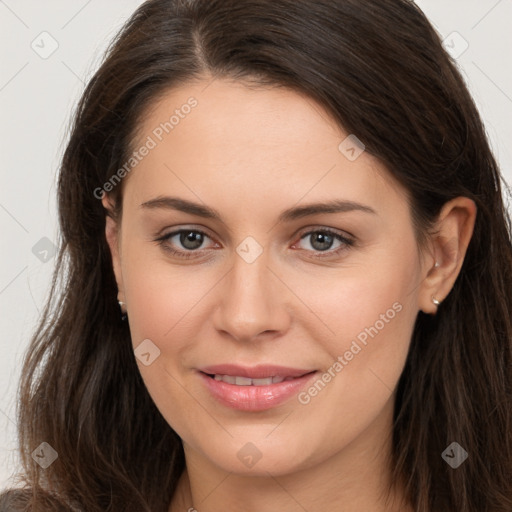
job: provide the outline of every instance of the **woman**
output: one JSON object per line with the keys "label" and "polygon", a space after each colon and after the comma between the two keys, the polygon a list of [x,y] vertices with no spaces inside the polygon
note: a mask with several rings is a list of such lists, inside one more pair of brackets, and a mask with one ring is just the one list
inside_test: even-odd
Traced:
{"label": "woman", "polygon": [[327,511],[512,511],[511,356],[512,251],[510,225],[502,196],[502,180],[477,111],[461,77],[425,16],[408,0],[293,0],[148,0],[127,22],[81,99],[61,168],[58,190],[62,245],[51,297],[25,362],[19,397],[20,450],[25,470],[26,490],[4,493],[2,510],[165,511]]}

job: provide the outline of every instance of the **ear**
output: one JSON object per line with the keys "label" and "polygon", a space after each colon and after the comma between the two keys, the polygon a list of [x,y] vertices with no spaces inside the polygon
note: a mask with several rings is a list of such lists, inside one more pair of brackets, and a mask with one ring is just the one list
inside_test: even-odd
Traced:
{"label": "ear", "polygon": [[113,269],[118,289],[118,301],[125,302],[124,287],[121,268],[120,237],[120,226],[117,220],[115,220],[113,200],[105,193],[102,198],[102,204],[106,211],[106,222],[105,233],[107,242],[109,246],[112,258]]}
{"label": "ear", "polygon": [[473,232],[477,210],[475,202],[466,197],[457,197],[445,204],[442,209],[437,220],[434,232],[431,236],[432,258],[425,258],[425,272],[426,276],[420,287],[419,300],[420,309],[424,312],[430,314],[436,314],[438,306],[434,301],[442,302],[450,292],[460,272]]}

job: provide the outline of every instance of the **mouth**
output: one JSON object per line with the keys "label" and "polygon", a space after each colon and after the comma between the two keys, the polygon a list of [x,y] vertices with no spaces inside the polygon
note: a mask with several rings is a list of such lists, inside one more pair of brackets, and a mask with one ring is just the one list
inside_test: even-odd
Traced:
{"label": "mouth", "polygon": [[273,366],[244,367],[235,365],[219,365],[214,367],[203,368],[197,372],[209,393],[216,401],[229,408],[247,412],[251,411],[255,412],[267,410],[278,406],[284,403],[299,392],[317,374],[317,370],[297,369]]}

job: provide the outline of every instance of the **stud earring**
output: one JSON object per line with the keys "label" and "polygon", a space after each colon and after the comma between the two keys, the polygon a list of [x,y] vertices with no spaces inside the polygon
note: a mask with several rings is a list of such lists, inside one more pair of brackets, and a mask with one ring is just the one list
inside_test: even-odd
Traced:
{"label": "stud earring", "polygon": [[127,306],[126,305],[124,302],[118,300],[118,303],[121,310],[121,318],[124,322],[127,318],[127,315],[126,310],[123,310],[123,306]]}
{"label": "stud earring", "polygon": [[437,261],[435,261],[435,263],[434,267],[436,268],[440,267],[440,263]]}
{"label": "stud earring", "polygon": [[438,300],[433,296],[432,297],[432,302],[437,306],[438,306],[442,303]]}

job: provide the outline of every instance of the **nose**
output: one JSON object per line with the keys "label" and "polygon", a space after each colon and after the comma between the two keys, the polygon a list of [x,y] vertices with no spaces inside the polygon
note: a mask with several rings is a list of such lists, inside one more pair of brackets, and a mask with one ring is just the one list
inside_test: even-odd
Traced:
{"label": "nose", "polygon": [[238,341],[243,342],[255,341],[259,339],[281,336],[288,328],[290,324],[290,314],[291,308],[287,308],[287,301],[290,297],[286,287],[276,274],[278,273],[270,268],[265,250],[256,260],[250,263],[235,253],[233,266],[224,278],[222,285],[217,288],[217,307],[214,314],[214,324],[216,329]]}

